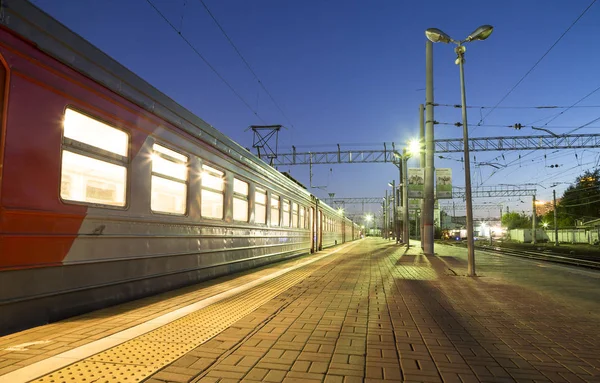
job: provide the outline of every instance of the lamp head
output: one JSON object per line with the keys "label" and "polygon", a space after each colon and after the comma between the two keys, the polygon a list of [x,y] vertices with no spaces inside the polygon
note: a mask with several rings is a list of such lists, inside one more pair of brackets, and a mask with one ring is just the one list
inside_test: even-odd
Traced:
{"label": "lamp head", "polygon": [[489,25],[483,25],[479,27],[467,37],[465,41],[470,42],[470,41],[479,40],[484,40],[488,38],[491,34],[493,31],[493,26]]}
{"label": "lamp head", "polygon": [[439,29],[435,28],[428,28],[425,32],[426,38],[435,43],[436,42],[440,42],[447,43],[455,41],[448,35],[444,32]]}
{"label": "lamp head", "polygon": [[408,148],[409,154],[414,155],[419,155],[421,150],[421,145],[420,141],[416,139],[413,139],[408,142]]}

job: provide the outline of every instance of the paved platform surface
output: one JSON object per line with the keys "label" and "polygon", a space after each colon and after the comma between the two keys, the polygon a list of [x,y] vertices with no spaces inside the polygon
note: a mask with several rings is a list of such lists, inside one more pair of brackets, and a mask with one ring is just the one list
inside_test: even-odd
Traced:
{"label": "paved platform surface", "polygon": [[[477,253],[479,278],[466,277],[466,250],[436,244],[436,256],[421,256],[419,246],[407,249],[383,240],[371,238],[319,254],[145,299],[0,338],[0,382],[17,382],[21,373],[36,371],[34,381],[53,382],[281,382],[600,382],[600,273],[581,269]],[[220,293],[233,292],[245,284],[278,271],[285,274],[198,308],[194,305]],[[119,345],[109,347],[101,343],[112,337]],[[133,328],[141,329],[139,335],[124,336]],[[182,312],[181,317],[169,319],[173,312]],[[63,361],[64,367],[52,367],[55,361]],[[88,355],[80,351],[88,346]]]}

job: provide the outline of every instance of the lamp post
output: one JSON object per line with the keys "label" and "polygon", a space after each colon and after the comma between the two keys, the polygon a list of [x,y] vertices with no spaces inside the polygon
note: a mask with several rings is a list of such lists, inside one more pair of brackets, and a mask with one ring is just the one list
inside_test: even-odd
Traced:
{"label": "lamp post", "polygon": [[408,192],[408,178],[407,165],[409,156],[407,154],[406,149],[403,149],[403,156],[402,167],[403,179],[402,181],[404,185],[402,196],[404,203],[403,219],[405,223],[403,230],[403,235],[405,238],[407,249],[410,247],[410,237],[409,239],[410,231],[409,213]]}
{"label": "lamp post", "polygon": [[383,199],[383,238],[387,240],[387,229],[388,231],[387,222],[388,217],[387,194],[387,189],[385,192],[385,196]]}
{"label": "lamp post", "polygon": [[464,40],[460,41],[453,40],[449,35],[436,28],[430,28],[425,31],[426,37],[433,42],[453,43],[457,45],[455,51],[457,58],[455,62],[459,67],[460,73],[461,95],[463,130],[464,157],[465,177],[465,192],[466,208],[467,230],[468,264],[468,276],[476,276],[474,249],[472,199],[471,190],[470,167],[468,136],[468,130],[466,104],[466,97],[464,77],[464,54],[466,49],[463,44],[471,41],[487,39],[493,31],[493,27],[489,25],[484,25],[479,27]]}
{"label": "lamp post", "polygon": [[402,194],[401,198],[402,202],[402,220],[404,223],[402,233],[404,241],[407,247],[410,247],[409,242],[409,232],[410,228],[409,221],[408,186],[408,160],[413,155],[418,155],[421,151],[421,145],[419,140],[410,140],[408,143],[408,152],[406,148],[404,148],[401,154],[397,152],[392,153],[398,161],[398,165],[400,169],[400,173],[401,177],[400,181],[400,185],[402,185]]}
{"label": "lamp post", "polygon": [[394,235],[396,238],[396,243],[400,243],[399,242],[397,227],[398,222],[397,221],[397,207],[396,205],[398,204],[396,194],[396,189],[395,180],[393,180],[388,184],[392,189],[392,202],[393,200],[392,209],[392,214],[393,224],[391,229],[393,230]]}

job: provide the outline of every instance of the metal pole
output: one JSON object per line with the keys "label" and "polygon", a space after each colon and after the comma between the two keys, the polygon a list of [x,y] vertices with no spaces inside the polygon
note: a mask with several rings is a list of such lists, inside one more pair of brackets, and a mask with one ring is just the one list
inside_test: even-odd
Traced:
{"label": "metal pole", "polygon": [[[420,122],[419,131],[419,151],[420,155],[419,162],[419,168],[425,168],[426,164],[426,154],[424,149],[425,143],[425,115],[424,117],[425,110],[424,105],[420,103],[419,110],[419,118]],[[421,249],[424,249],[422,237],[423,229],[423,221],[424,220],[420,219],[420,229],[418,233],[419,237],[421,241]],[[421,200],[420,207],[422,213],[424,205],[424,200]]]}
{"label": "metal pole", "polygon": [[418,209],[415,209],[415,235],[416,237],[419,229],[419,220]]}
{"label": "metal pole", "polygon": [[396,227],[397,225],[397,207],[396,209],[397,202],[395,188],[395,180],[392,180],[391,187],[392,185],[392,198],[393,198],[392,202],[392,206],[393,214],[392,213],[393,224],[392,226],[393,234],[396,238],[396,242],[398,242],[397,234],[398,232]]}
{"label": "metal pole", "polygon": [[423,226],[422,241],[423,239],[423,252],[428,255],[434,255],[434,219],[433,215],[434,201],[433,187],[434,179],[434,132],[433,128],[434,120],[433,106],[434,102],[433,95],[433,43],[427,39],[426,44],[426,146],[425,189],[422,214]]}
{"label": "metal pole", "polygon": [[[402,197],[404,202],[403,219],[405,223],[403,229],[403,234],[407,248],[410,246],[409,243],[410,242],[409,235],[409,229],[410,225],[409,222],[408,187],[403,187],[403,195]],[[401,159],[401,163],[403,168],[403,177],[404,175],[403,183],[408,186],[408,178],[407,165],[408,159],[406,155],[406,149],[404,149],[403,154]]]}
{"label": "metal pole", "polygon": [[397,203],[396,202],[397,211],[396,232],[396,243],[399,244],[402,231],[401,230],[401,220],[400,216],[402,207],[401,195],[400,191],[401,177],[399,180],[398,186],[395,190],[395,195]]}
{"label": "metal pole", "polygon": [[[398,164],[397,164],[399,171],[398,197],[399,201],[399,211],[403,213],[403,209],[407,207],[406,206],[404,201],[402,197],[403,189],[407,186],[403,184],[403,181],[402,160],[398,158]],[[398,237],[400,237],[403,232],[403,224],[404,226],[403,218],[398,217],[399,220],[398,225]],[[403,242],[406,239],[402,238]]]}
{"label": "metal pole", "polygon": [[466,94],[464,78],[464,46],[460,45],[455,48],[458,58],[457,60],[459,65],[460,73],[461,94],[463,129],[464,160],[465,172],[465,190],[467,230],[468,265],[468,276],[476,276],[475,262],[474,241],[473,235],[474,233],[473,223],[472,204],[470,166],[468,133],[468,129],[466,105]]}
{"label": "metal pole", "polygon": [[387,202],[388,198],[387,194],[387,190],[385,190],[384,207],[384,233],[383,238],[386,239],[388,238],[387,222],[388,216],[388,209]]}
{"label": "metal pole", "polygon": [[555,246],[559,246],[558,235],[557,216],[556,197],[556,192],[557,191],[553,190],[553,199],[554,219],[554,230],[555,242]]}
{"label": "metal pole", "polygon": [[533,207],[532,220],[532,244],[536,245],[536,201],[535,194],[532,199],[532,205],[533,203],[532,209]]}

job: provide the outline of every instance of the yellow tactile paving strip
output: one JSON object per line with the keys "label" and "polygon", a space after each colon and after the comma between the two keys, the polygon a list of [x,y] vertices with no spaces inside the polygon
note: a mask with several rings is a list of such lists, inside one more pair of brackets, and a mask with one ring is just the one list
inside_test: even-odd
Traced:
{"label": "yellow tactile paving strip", "polygon": [[33,382],[55,383],[78,382],[139,382],[221,332],[262,305],[305,278],[321,266],[324,262],[318,262],[290,272],[280,277],[237,295],[219,302],[172,322],[167,325],[76,363],[35,380]]}

